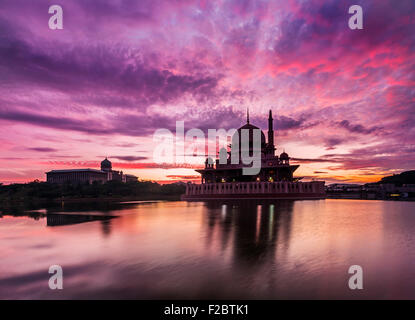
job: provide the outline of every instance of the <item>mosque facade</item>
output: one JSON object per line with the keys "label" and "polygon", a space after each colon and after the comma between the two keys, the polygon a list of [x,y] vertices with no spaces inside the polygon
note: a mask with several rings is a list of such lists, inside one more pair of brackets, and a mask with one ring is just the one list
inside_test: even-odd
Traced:
{"label": "mosque facade", "polygon": [[[277,156],[274,141],[274,134],[272,113],[270,109],[268,120],[268,141],[266,141],[265,135],[262,130],[250,123],[248,112],[246,122],[233,136],[228,150],[221,149],[219,153],[219,159],[214,160],[210,158],[206,159],[204,168],[196,171],[201,174],[201,184],[188,183],[186,193],[182,198],[186,200],[233,198],[256,198],[260,199],[279,198],[283,199],[324,198],[324,181],[301,182],[302,177],[294,177],[294,173],[300,165],[290,165],[290,157],[285,151]],[[254,144],[254,134],[260,133],[260,158],[261,164],[259,172],[253,175],[244,174],[243,169],[252,166],[243,163],[241,154],[246,147],[251,155],[256,150]],[[238,153],[231,151],[237,146],[239,155],[238,161],[233,161],[231,157]],[[248,138],[248,143],[243,144],[242,137]]]}
{"label": "mosque facade", "polygon": [[[266,142],[265,135],[262,130],[250,123],[248,112],[247,117],[246,124],[239,128],[232,138],[232,143],[229,150],[221,150],[221,152],[226,152],[226,163],[221,163],[220,159],[216,159],[215,164],[212,158],[206,159],[204,169],[195,171],[200,172],[202,183],[236,182],[265,181],[271,182],[276,181],[296,181],[301,178],[294,178],[293,173],[300,165],[290,165],[290,157],[286,152],[282,152],[279,156],[275,154],[276,148],[274,142],[274,136],[272,112],[270,109],[268,121],[268,142]],[[256,175],[249,175],[243,174],[243,169],[250,166],[243,163],[241,154],[243,150],[242,145],[243,131],[246,130],[246,135],[249,139],[248,145],[250,154],[252,155],[255,147],[253,139],[255,130],[260,131],[261,147],[260,145],[261,165],[261,171]],[[235,145],[239,145],[238,162],[233,164],[232,157],[232,149]]]}

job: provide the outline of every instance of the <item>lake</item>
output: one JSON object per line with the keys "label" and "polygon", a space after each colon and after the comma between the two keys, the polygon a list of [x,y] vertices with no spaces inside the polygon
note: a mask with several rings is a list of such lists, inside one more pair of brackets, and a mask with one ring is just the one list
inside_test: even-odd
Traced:
{"label": "lake", "polygon": [[[415,202],[348,200],[324,200],[257,202],[252,201],[222,202],[145,201],[116,204],[81,204],[37,209],[32,211],[5,210],[0,221],[0,299],[105,299],[109,298],[142,299],[308,299],[415,298]],[[48,285],[50,265],[60,265],[63,270],[63,290],[51,290]],[[348,271],[353,264],[363,268],[363,290],[350,290],[348,284],[351,275]]]}

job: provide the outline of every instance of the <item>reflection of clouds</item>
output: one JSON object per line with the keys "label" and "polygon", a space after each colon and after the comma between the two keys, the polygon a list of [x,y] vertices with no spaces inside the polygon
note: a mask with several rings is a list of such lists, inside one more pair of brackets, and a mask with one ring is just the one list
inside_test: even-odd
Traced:
{"label": "reflection of clouds", "polygon": [[[367,278],[367,289],[362,293],[364,298],[381,298],[385,296],[408,298],[413,297],[414,281],[410,276],[414,266],[415,249],[413,231],[415,227],[413,216],[415,203],[353,200],[307,200],[299,201],[177,202],[139,203],[122,205],[123,210],[114,209],[111,213],[120,215],[118,219],[51,228],[45,227],[45,219],[39,223],[30,218],[6,218],[0,222],[1,258],[0,299],[27,298],[102,299],[277,299],[354,298],[347,285],[347,268],[353,264],[362,265],[372,276]],[[64,290],[58,292],[49,290],[47,269],[54,264],[62,265],[64,274]],[[111,232],[111,236],[104,239],[105,232]],[[100,213],[109,215],[103,208]]]}
{"label": "reflection of clouds", "polygon": [[19,299],[31,297],[36,297],[40,299],[58,299],[60,298],[73,299],[79,296],[78,292],[85,292],[93,282],[91,276],[99,277],[104,280],[105,271],[97,266],[106,266],[102,261],[91,261],[81,265],[75,265],[65,264],[63,267],[64,290],[50,290],[48,286],[48,282],[50,275],[48,272],[48,267],[47,263],[44,270],[37,270],[20,274],[10,275],[6,278],[0,278],[0,299]]}

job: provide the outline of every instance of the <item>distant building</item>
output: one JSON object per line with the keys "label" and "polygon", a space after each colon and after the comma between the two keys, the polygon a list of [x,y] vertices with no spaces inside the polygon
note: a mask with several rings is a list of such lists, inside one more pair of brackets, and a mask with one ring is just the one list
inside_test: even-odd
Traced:
{"label": "distant building", "polygon": [[125,182],[136,182],[138,181],[138,177],[135,176],[130,174],[123,175],[125,176]]}
{"label": "distant building", "polygon": [[58,184],[68,183],[72,184],[87,183],[91,184],[95,182],[101,183],[105,183],[109,181],[119,181],[124,182],[138,181],[138,178],[135,176],[130,174],[126,175],[121,171],[112,170],[112,163],[106,157],[101,163],[101,170],[91,169],[80,169],[58,170],[53,170],[46,173],[47,177],[47,182],[52,183],[60,183]]}
{"label": "distant building", "polygon": [[334,183],[327,186],[326,187],[326,191],[329,192],[360,192],[362,189],[362,185],[356,184],[335,183]]}
{"label": "distant building", "polygon": [[46,173],[47,177],[47,182],[52,183],[57,183],[61,184],[68,183],[87,183],[91,184],[94,182],[104,183],[108,181],[107,178],[107,173],[100,170],[90,169],[72,169],[68,170],[53,170]]}
{"label": "distant building", "polygon": [[101,163],[101,171],[106,172],[107,174],[107,180],[109,181],[113,180],[117,181],[126,182],[125,179],[124,175],[122,171],[118,171],[112,170],[112,163],[106,157]]}
{"label": "distant building", "polygon": [[415,199],[415,183],[413,183],[415,178],[415,171],[408,171],[400,174],[382,178],[379,182],[373,183],[368,183],[363,185],[335,183],[327,186],[326,187],[327,198],[367,199],[392,200],[408,199],[411,200]]}
{"label": "distant building", "polygon": [[[397,185],[393,183],[370,183],[365,185],[363,189],[365,197],[373,199],[401,199],[408,198],[415,199],[415,184],[407,184]],[[385,181],[382,178],[381,182]]]}

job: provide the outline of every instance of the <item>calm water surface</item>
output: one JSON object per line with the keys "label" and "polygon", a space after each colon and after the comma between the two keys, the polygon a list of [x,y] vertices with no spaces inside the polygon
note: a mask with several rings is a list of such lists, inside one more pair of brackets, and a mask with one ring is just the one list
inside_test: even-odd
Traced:
{"label": "calm water surface", "polygon": [[[99,207],[70,207],[46,209],[30,212],[4,211],[0,223],[0,299],[116,298],[141,299],[201,299],[205,298],[228,299],[261,298],[270,299],[305,298],[415,298],[415,203],[354,200],[314,200],[304,201],[214,203],[196,202],[152,202],[128,203]],[[364,269],[364,291],[351,291],[348,287],[348,267],[358,264]],[[48,286],[48,267],[56,264],[62,266],[64,275],[64,289],[51,291]]]}

